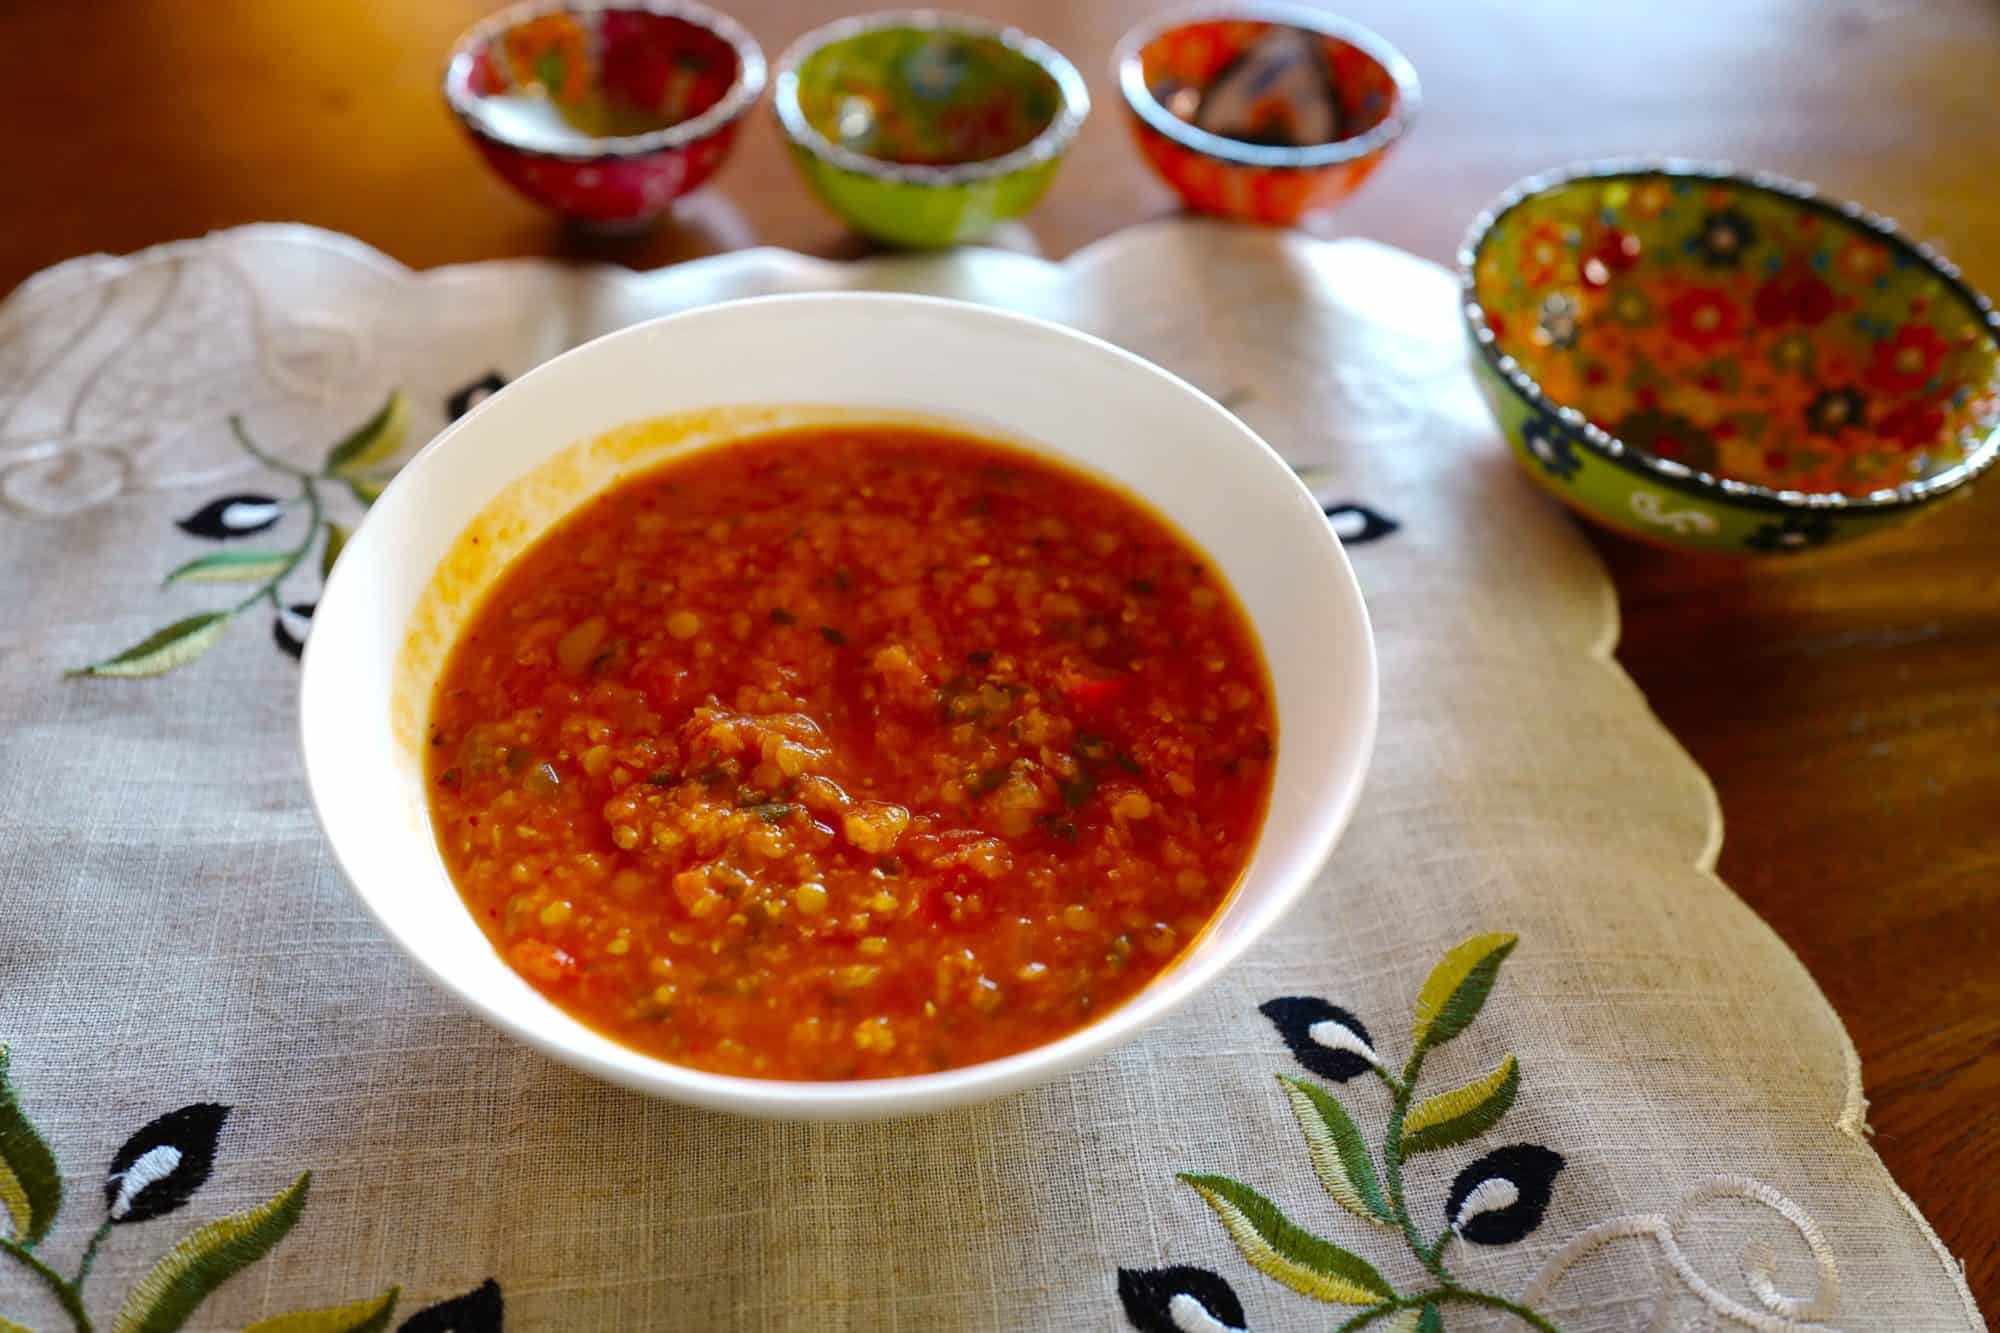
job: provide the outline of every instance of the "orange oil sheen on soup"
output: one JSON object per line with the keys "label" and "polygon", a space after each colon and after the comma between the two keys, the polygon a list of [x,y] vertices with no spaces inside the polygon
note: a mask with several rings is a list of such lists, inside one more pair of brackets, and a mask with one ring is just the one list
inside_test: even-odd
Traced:
{"label": "orange oil sheen on soup", "polygon": [[788,430],[711,448],[618,483],[555,526],[501,574],[452,647],[433,697],[425,750],[432,818],[443,858],[469,909],[507,963],[566,1012],[626,1045],[676,1063],[733,1075],[814,1080],[890,1077],[964,1066],[1043,1044],[1078,1028],[1140,990],[1206,926],[1248,862],[1270,793],[1276,736],[1268,677],[1246,618],[1203,554],[1131,496],[1024,452],[934,429],[845,425]]}

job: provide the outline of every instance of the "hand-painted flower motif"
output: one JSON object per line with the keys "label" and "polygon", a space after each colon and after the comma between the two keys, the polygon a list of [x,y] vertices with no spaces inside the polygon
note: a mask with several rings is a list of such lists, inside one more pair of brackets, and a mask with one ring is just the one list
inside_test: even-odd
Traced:
{"label": "hand-painted flower motif", "polygon": [[1668,329],[1675,338],[1703,352],[1714,350],[1737,336],[1742,324],[1741,312],[1722,289],[1711,287],[1694,287],[1683,292],[1670,303],[1667,311]]}
{"label": "hand-painted flower motif", "polygon": [[1644,182],[1630,193],[1630,210],[1637,218],[1648,219],[1660,216],[1672,202],[1672,188],[1665,179],[1656,178]]}
{"label": "hand-painted flower motif", "polygon": [[1772,342],[1766,358],[1773,368],[1786,373],[1810,378],[1813,374],[1816,357],[1815,344],[1809,335],[1802,333],[1790,333]]}
{"label": "hand-painted flower motif", "polygon": [[1595,288],[1606,287],[1616,275],[1632,268],[1638,263],[1642,252],[1641,242],[1637,236],[1614,227],[1606,229],[1580,265],[1580,276],[1586,285]]}
{"label": "hand-painted flower motif", "polygon": [[1707,215],[1692,245],[1706,266],[1714,268],[1733,268],[1742,265],[1744,254],[1756,243],[1757,229],[1749,218],[1736,209],[1726,208]]}
{"label": "hand-painted flower motif", "polygon": [[1807,268],[1794,265],[1786,267],[1758,286],[1752,301],[1753,314],[1759,323],[1768,326],[1778,326],[1793,322],[1815,327],[1834,312],[1836,301],[1832,288]]}
{"label": "hand-painted flower motif", "polygon": [[1944,427],[1945,411],[1940,404],[1920,399],[1908,399],[1899,403],[1881,416],[1873,427],[1875,434],[1898,445],[1904,452],[1913,452],[1935,443]]}
{"label": "hand-painted flower motif", "polygon": [[1551,281],[1563,266],[1569,249],[1563,228],[1553,222],[1544,222],[1530,228],[1522,240],[1519,259],[1520,276],[1528,285],[1539,287]]}
{"label": "hand-painted flower motif", "polygon": [[1905,324],[1893,336],[1874,345],[1865,378],[1870,387],[1887,394],[1899,395],[1913,393],[1923,388],[1942,365],[1951,348],[1935,329],[1926,324]]}
{"label": "hand-painted flower motif", "polygon": [[590,36],[574,16],[557,12],[519,24],[508,31],[504,39],[504,53],[512,68],[512,81],[523,86],[539,85],[551,98],[564,103],[576,103],[586,96],[592,82]]}
{"label": "hand-painted flower motif", "polygon": [[1716,441],[1712,434],[1684,415],[1659,409],[1643,409],[1622,419],[1614,432],[1626,444],[1701,471],[1711,471],[1716,464],[1718,453]]}
{"label": "hand-painted flower motif", "polygon": [[[1691,465],[1717,476],[1779,490],[1863,494],[1938,475],[1968,459],[1993,429],[2000,392],[2000,345],[1985,335],[1977,297],[1867,225],[1775,191],[1733,180],[1700,181],[1639,175],[1579,180],[1533,196],[1500,215],[1472,257],[1474,307],[1493,333],[1489,353],[1511,359],[1542,391],[1534,410],[1566,417],[1568,409],[1609,430],[1635,411],[1656,408],[1691,420],[1711,438]],[[1522,256],[1561,235],[1570,268],[1547,273],[1549,254]],[[1898,411],[1880,436],[1869,425],[1913,397],[1941,409]],[[1520,453],[1547,455],[1513,434]],[[1746,513],[1745,533],[1760,520]]]}
{"label": "hand-painted flower motif", "polygon": [[1567,481],[1581,468],[1582,464],[1571,430],[1553,415],[1537,412],[1523,423],[1521,438],[1526,447],[1543,469],[1559,479]]}
{"label": "hand-painted flower motif", "polygon": [[1806,405],[1804,417],[1807,429],[1814,434],[1836,436],[1845,431],[1865,425],[1866,397],[1852,384],[1823,390]]}
{"label": "hand-painted flower motif", "polygon": [[1536,334],[1538,341],[1555,348],[1568,348],[1574,345],[1578,337],[1580,308],[1576,297],[1567,292],[1558,291],[1549,295],[1539,307]]}
{"label": "hand-painted flower motif", "polygon": [[1834,529],[1832,520],[1820,514],[1789,515],[1780,522],[1763,524],[1744,541],[1752,549],[1770,552],[1795,552],[1823,544],[1832,536]]}
{"label": "hand-painted flower motif", "polygon": [[1850,279],[1868,283],[1886,274],[1892,263],[1887,246],[1865,238],[1855,238],[1845,243],[1838,252],[1835,262],[1839,270]]}
{"label": "hand-painted flower motif", "polygon": [[1635,287],[1628,287],[1615,294],[1610,301],[1609,308],[1614,320],[1629,328],[1642,328],[1652,323],[1654,314],[1652,303],[1644,292]]}

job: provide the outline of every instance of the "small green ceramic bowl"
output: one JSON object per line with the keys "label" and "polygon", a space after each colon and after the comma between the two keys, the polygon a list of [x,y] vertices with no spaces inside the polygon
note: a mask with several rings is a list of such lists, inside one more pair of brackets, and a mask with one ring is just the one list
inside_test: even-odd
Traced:
{"label": "small green ceramic bowl", "polygon": [[1785,553],[1852,539],[1933,511],[2000,458],[2000,316],[1942,257],[1856,205],[1826,200],[1796,181],[1695,163],[1601,163],[1522,181],[1475,222],[1459,255],[1464,308],[1479,383],[1523,468],[1543,487],[1595,522],[1662,545],[1742,554]]}
{"label": "small green ceramic bowl", "polygon": [[971,240],[1029,211],[1044,193],[1089,109],[1088,93],[1075,67],[1051,47],[1014,30],[959,16],[929,11],[899,11],[840,20],[805,34],[780,57],[775,82],[775,108],[800,171],[822,202],[857,230],[896,245],[931,248]]}

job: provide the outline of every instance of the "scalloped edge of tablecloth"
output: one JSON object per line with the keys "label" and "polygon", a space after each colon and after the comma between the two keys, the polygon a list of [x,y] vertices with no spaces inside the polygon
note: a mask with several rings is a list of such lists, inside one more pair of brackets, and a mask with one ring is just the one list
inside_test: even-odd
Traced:
{"label": "scalloped edge of tablecloth", "polygon": [[[544,257],[517,257],[413,269],[357,238],[304,223],[266,222],[219,229],[204,236],[165,242],[124,255],[96,253],[73,257],[29,276],[0,301],[0,331],[45,295],[77,280],[101,280],[147,263],[193,253],[217,241],[231,238],[274,239],[323,247],[379,270],[384,276],[403,282],[433,280],[466,270],[487,270],[496,266],[538,268],[561,262]],[[1795,952],[1753,908],[1750,912],[1834,1021],[1846,1074],[1845,1097],[1831,1128],[1864,1148],[1876,1174],[1930,1246],[1961,1301],[1970,1326],[1987,1327],[1968,1285],[1964,1268],[1871,1146],[1861,1059],[1841,1017]],[[1737,896],[1715,870],[1725,835],[1725,818],[1714,784],[1689,751],[1657,715],[1641,689],[1615,658],[1622,628],[1616,587],[1594,548],[1587,553],[1602,577],[1602,623],[1588,656],[1623,684],[1696,782],[1705,806],[1706,841],[1693,860],[1692,867],[1722,891]],[[851,287],[875,272],[888,273],[928,257],[888,254],[853,260],[832,260],[803,255],[775,246],[758,246],[690,260],[634,276],[642,283],[686,282],[693,273],[753,272],[773,264],[821,276],[846,273]],[[1147,222],[1094,241],[1059,261],[1012,250],[979,250],[982,263],[1000,262],[1052,275],[1092,267],[1154,229],[1184,224],[1172,218]],[[1407,258],[1406,253],[1361,237],[1324,241],[1294,236],[1296,245],[1374,246]]]}

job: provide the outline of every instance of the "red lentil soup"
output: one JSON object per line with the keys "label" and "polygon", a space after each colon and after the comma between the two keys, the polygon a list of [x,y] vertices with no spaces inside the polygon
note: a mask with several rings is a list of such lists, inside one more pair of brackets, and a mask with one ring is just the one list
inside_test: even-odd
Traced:
{"label": "red lentil soup", "polygon": [[1173,960],[1217,912],[1249,859],[1270,793],[1276,730],[1267,675],[1247,619],[1204,556],[1131,496],[1020,451],[927,428],[841,426],[780,432],[705,450],[617,484],[564,520],[508,568],[469,621],[438,682],[428,732],[428,782],[437,842],[465,902],[506,961],[554,1004],[617,1041],[676,1064],[752,1077],[817,1081],[919,1074],[990,1060],[1057,1039],[1132,996]]}

